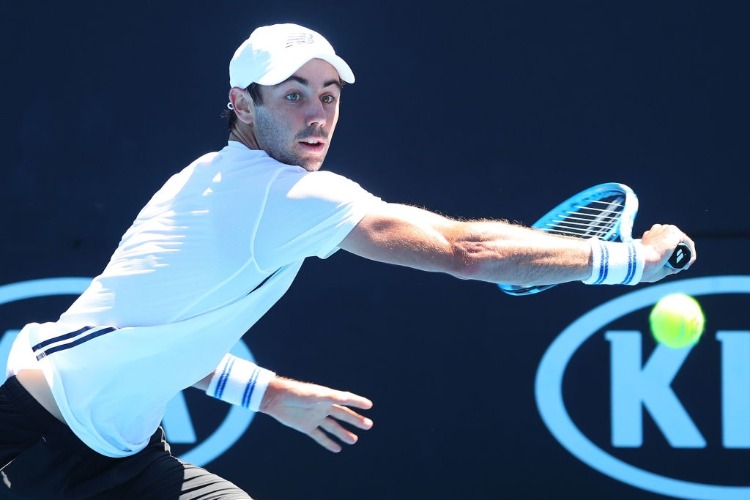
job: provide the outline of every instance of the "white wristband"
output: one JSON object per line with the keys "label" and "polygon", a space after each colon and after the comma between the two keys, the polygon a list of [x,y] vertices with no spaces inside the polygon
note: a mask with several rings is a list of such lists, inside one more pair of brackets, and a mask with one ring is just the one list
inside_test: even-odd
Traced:
{"label": "white wristband", "polygon": [[602,241],[597,238],[591,238],[592,256],[593,263],[591,276],[582,283],[597,285],[615,284],[632,285],[638,284],[642,278],[645,262],[643,245],[640,240],[634,240],[622,243]]}
{"label": "white wristband", "polygon": [[210,396],[232,404],[247,408],[255,412],[259,411],[262,399],[268,385],[275,375],[272,371],[262,368],[247,360],[236,357],[230,354],[226,354],[215,371],[206,392]]}

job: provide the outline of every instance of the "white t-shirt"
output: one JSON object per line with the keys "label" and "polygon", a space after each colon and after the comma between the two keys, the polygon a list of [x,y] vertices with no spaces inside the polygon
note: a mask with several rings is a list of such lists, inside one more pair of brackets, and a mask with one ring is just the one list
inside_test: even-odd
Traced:
{"label": "white t-shirt", "polygon": [[167,181],[146,205],[121,240],[108,265],[57,322],[25,325],[12,349],[8,369],[9,375],[30,364],[42,368],[67,424],[90,448],[109,457],[123,457],[143,449],[163,417],[167,402],[179,392],[209,374],[244,333],[285,294],[306,257],[326,258],[337,250],[341,241],[375,204],[383,202],[348,179],[330,172],[312,172],[277,162],[262,151],[251,150],[238,142],[231,142],[220,151],[203,156]]}

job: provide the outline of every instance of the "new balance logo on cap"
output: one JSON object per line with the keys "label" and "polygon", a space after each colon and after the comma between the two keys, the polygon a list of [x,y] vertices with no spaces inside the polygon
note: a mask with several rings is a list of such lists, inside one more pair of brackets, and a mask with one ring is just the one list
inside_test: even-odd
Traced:
{"label": "new balance logo on cap", "polygon": [[298,33],[296,34],[291,34],[287,39],[285,47],[289,48],[293,46],[305,44],[314,44],[314,36],[310,33]]}

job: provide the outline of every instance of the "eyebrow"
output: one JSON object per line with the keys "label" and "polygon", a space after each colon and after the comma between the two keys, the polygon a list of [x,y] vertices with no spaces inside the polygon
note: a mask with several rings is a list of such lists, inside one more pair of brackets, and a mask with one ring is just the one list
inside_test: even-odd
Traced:
{"label": "eyebrow", "polygon": [[[305,86],[310,86],[310,82],[306,79],[298,76],[293,75],[276,85],[277,86],[283,85],[285,83],[291,81],[295,81]],[[337,86],[341,89],[343,85],[340,79],[334,79],[324,82],[323,88],[333,85]]]}

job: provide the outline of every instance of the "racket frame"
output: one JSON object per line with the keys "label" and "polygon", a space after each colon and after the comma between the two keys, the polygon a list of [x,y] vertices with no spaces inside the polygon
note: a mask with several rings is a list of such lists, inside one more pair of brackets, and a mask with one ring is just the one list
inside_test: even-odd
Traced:
{"label": "racket frame", "polygon": [[[535,222],[530,228],[554,234],[584,239],[596,237],[604,241],[632,241],[632,233],[634,221],[639,208],[638,199],[633,190],[625,184],[613,182],[609,182],[596,185],[575,194],[553,208]],[[592,222],[587,222],[589,215],[584,215],[582,219],[576,218],[582,208],[594,205],[603,200],[610,200],[609,205],[617,204],[617,211],[612,211],[611,216],[598,208],[590,211],[600,211],[606,220],[599,219],[599,226],[591,227]],[[539,293],[557,285],[537,285],[529,286],[498,284],[499,288],[505,293],[518,296]]]}

